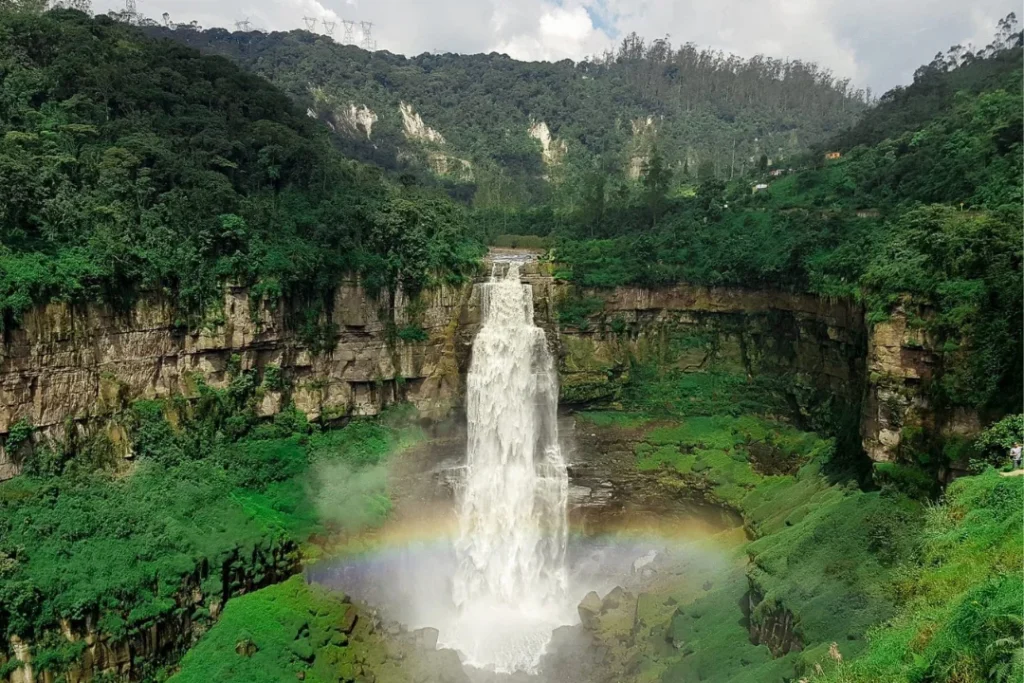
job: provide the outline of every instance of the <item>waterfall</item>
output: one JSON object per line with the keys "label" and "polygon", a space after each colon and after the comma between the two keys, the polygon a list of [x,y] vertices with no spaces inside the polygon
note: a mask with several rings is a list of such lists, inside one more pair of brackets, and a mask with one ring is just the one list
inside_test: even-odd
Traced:
{"label": "waterfall", "polygon": [[519,264],[512,262],[502,276],[496,263],[490,281],[480,287],[482,326],[474,342],[467,384],[468,447],[466,472],[458,503],[459,534],[454,545],[457,563],[453,584],[453,599],[460,612],[461,625],[452,640],[471,662],[492,666],[498,671],[534,670],[554,628],[572,618],[565,613],[568,476],[557,438],[557,379],[543,330],[534,325],[532,287],[520,283]]}

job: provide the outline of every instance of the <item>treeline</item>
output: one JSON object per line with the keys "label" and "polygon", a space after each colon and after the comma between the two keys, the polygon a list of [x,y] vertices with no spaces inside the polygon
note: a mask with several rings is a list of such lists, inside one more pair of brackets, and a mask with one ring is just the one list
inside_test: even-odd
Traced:
{"label": "treeline", "polygon": [[[548,204],[567,206],[586,175],[596,169],[630,182],[654,143],[680,178],[709,174],[724,180],[748,171],[763,154],[775,159],[789,157],[851,125],[866,106],[868,95],[812,63],[756,57],[749,60],[687,45],[675,49],[666,39],[648,43],[635,35],[628,36],[617,51],[587,62],[524,63],[501,55],[424,54],[410,58],[385,52],[372,53],[303,31],[273,33],[152,29],[153,34],[169,37],[205,51],[222,54],[271,80],[342,133],[336,140],[351,154],[431,183],[437,175],[437,155],[447,158],[440,183],[459,199],[480,208]],[[446,142],[422,144],[405,138],[399,102],[410,103],[426,124],[443,135]],[[544,121],[550,131],[557,158],[551,165],[544,162],[540,143],[529,135],[530,125]],[[376,118],[370,131],[345,122],[352,106],[369,108]]]}
{"label": "treeline", "polygon": [[850,79],[838,79],[828,70],[812,62],[775,58],[759,55],[749,59],[711,49],[700,49],[695,43],[687,43],[675,49],[667,39],[657,39],[649,43],[633,32],[624,38],[617,50],[607,52],[592,62],[583,62],[578,67],[591,74],[624,79],[639,97],[653,107],[687,112],[709,107],[725,118],[733,117],[744,110],[755,109],[784,116],[800,111],[824,122],[851,111],[862,111],[871,100],[871,90],[852,88]]}
{"label": "treeline", "polygon": [[19,6],[0,10],[0,249],[0,327],[10,329],[33,302],[49,300],[127,302],[143,289],[163,291],[178,305],[182,324],[197,324],[219,304],[224,280],[251,285],[255,293],[300,299],[309,315],[303,324],[315,324],[336,283],[347,274],[360,272],[371,289],[386,295],[400,286],[414,292],[440,277],[457,277],[473,265],[482,248],[468,237],[464,210],[441,194],[387,180],[378,169],[347,160],[331,146],[327,132],[277,88],[220,57],[206,57],[175,42],[146,39],[135,28],[67,9],[41,14]]}
{"label": "treeline", "polygon": [[929,64],[922,66],[915,71],[913,82],[907,86],[897,86],[883,95],[875,107],[871,108],[853,127],[837,136],[833,148],[847,151],[859,145],[874,145],[885,139],[923,127],[936,115],[950,108],[958,92],[970,95],[1002,87],[1006,75],[1019,61],[1019,52],[1015,49],[1022,45],[1022,33],[1018,28],[1016,14],[1011,12],[999,22],[996,33],[990,43],[981,49],[960,45],[953,46],[945,53],[938,53]]}

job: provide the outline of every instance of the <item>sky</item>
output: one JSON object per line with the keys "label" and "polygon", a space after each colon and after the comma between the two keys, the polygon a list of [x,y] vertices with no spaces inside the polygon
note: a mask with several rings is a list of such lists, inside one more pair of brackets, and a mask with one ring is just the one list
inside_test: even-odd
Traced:
{"label": "sky", "polygon": [[[690,42],[747,57],[757,54],[817,62],[842,78],[850,78],[856,87],[870,87],[876,95],[911,80],[915,69],[952,45],[972,43],[980,48],[990,42],[999,19],[1019,6],[1019,0],[136,0],[139,13],[159,20],[165,12],[176,22],[233,28],[235,21],[248,18],[254,28],[269,31],[304,27],[303,17],[339,22],[334,39],[343,40],[341,20],[373,23],[371,33],[379,48],[410,56],[426,52],[501,52],[522,60],[581,60],[615,46],[627,34],[634,31],[648,39],[668,37],[674,45]],[[94,11],[124,7],[119,0],[93,0]],[[363,38],[357,24],[355,40]]]}

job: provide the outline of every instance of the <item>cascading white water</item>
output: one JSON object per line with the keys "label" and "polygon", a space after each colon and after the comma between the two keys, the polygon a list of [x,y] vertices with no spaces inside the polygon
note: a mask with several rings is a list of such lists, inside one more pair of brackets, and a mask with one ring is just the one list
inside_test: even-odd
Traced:
{"label": "cascading white water", "polygon": [[554,628],[572,619],[565,607],[568,479],[557,436],[557,380],[543,330],[533,324],[532,287],[520,283],[519,265],[513,262],[502,275],[497,263],[490,282],[481,286],[482,326],[474,342],[467,388],[468,443],[466,474],[459,501],[459,535],[455,544],[457,567],[453,583],[453,599],[461,614],[453,633],[441,637],[463,652],[471,664],[493,666],[499,673],[535,669]]}

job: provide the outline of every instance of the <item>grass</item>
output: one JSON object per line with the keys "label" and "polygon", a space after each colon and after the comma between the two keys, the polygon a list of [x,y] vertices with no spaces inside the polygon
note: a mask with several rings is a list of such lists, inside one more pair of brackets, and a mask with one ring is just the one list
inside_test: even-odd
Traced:
{"label": "grass", "polygon": [[824,683],[865,683],[882,680],[897,683],[923,681],[953,681],[967,683],[1021,681],[1024,677],[1024,641],[1022,637],[1021,606],[1024,602],[1024,579],[1020,573],[1024,560],[1024,544],[1021,537],[1021,512],[1024,508],[1024,480],[1001,477],[992,469],[982,475],[960,478],[948,487],[944,501],[928,509],[919,560],[893,575],[890,588],[900,597],[899,611],[889,620],[870,631],[868,648],[861,657],[839,663],[826,662],[826,672],[814,680]]}
{"label": "grass", "polygon": [[[1024,480],[999,476],[994,470],[953,482],[941,504],[926,505],[892,488],[866,492],[852,483],[835,483],[822,475],[821,468],[832,456],[834,441],[755,416],[692,416],[656,421],[645,415],[596,413],[585,418],[597,427],[643,429],[635,448],[637,467],[690,490],[705,490],[710,498],[738,509],[757,538],[742,547],[748,562],[708,576],[708,592],[680,599],[664,634],[656,630],[640,634],[639,651],[650,653],[637,680],[782,681],[803,677],[827,683],[954,681],[961,683],[1020,680],[1024,670],[1024,644],[1019,606],[1024,603],[1024,550],[1020,530]],[[789,614],[803,650],[772,658],[766,647],[751,645],[741,609],[750,590],[757,603],[748,620],[756,626]],[[799,464],[794,473],[770,474],[758,470],[754,450],[767,443],[778,460]],[[666,637],[676,646],[667,652],[656,644]]]}
{"label": "grass", "polygon": [[654,363],[634,363],[630,371],[630,380],[622,391],[622,406],[629,411],[663,417],[692,416],[740,416],[754,414],[784,414],[789,411],[781,394],[776,391],[777,378],[761,375],[749,381],[745,375],[722,368],[714,368],[701,372],[687,372]]}
{"label": "grass", "polygon": [[228,603],[222,616],[185,656],[169,683],[289,683],[300,680],[309,683],[376,681],[383,683],[416,683],[466,680],[457,655],[453,650],[434,650],[415,645],[415,637],[386,635],[375,624],[376,620],[349,603],[341,593],[306,583],[303,577],[295,576],[286,581],[234,599]]}
{"label": "grass", "polygon": [[[834,457],[835,441],[762,416],[748,415],[687,415],[655,420],[644,414],[597,415],[585,418],[597,427],[641,429],[635,452],[638,469],[656,474],[661,482],[691,492],[701,490],[706,498],[738,510],[757,539],[742,546],[743,561],[709,579],[714,588],[681,602],[669,622],[667,635],[678,647],[660,654],[661,681],[784,681],[812,670],[834,641],[839,643],[838,652],[850,659],[866,649],[869,629],[897,614],[897,599],[891,588],[892,571],[915,556],[921,534],[922,504],[895,492],[864,492],[854,485],[835,484],[822,475],[822,467]],[[764,645],[750,645],[747,623],[771,625],[790,614],[794,633],[804,650],[775,658]],[[756,607],[746,620],[741,609],[752,591]],[[651,644],[640,644],[640,649],[657,649]]]}
{"label": "grass", "polygon": [[641,427],[651,422],[652,418],[639,414],[616,411],[582,411],[575,414],[577,421],[599,427],[616,427],[626,429]]}
{"label": "grass", "polygon": [[750,643],[748,630],[741,619],[724,617],[731,614],[739,618],[739,603],[745,596],[748,584],[741,564],[714,574],[714,588],[676,610],[671,620],[667,636],[682,655],[666,668],[661,681],[700,681],[704,683],[721,683],[745,681],[751,683],[783,683],[792,679],[795,673],[794,655],[773,659],[768,647]]}
{"label": "grass", "polygon": [[287,581],[230,601],[218,622],[182,660],[179,672],[169,680],[173,683],[207,683],[211,681],[247,683],[282,683],[303,680],[309,683],[323,683],[354,679],[366,644],[350,643],[346,625],[354,619],[355,607],[345,601],[343,595],[317,586],[308,586],[302,576],[295,576]]}
{"label": "grass", "polygon": [[[671,471],[686,478],[692,486],[698,478],[701,490],[708,490],[713,499],[744,511],[751,497],[779,478],[762,473],[779,467],[794,469],[800,464],[815,459],[822,460],[831,456],[833,442],[780,423],[752,416],[736,417],[721,415],[687,417],[672,423],[660,422],[646,431],[641,442],[636,445],[637,467],[643,471]],[[764,456],[755,462],[751,454],[753,448]],[[634,417],[621,420],[627,423],[631,419],[639,424],[647,424]],[[605,418],[606,424],[616,424],[612,420]],[[760,473],[754,464],[763,469]]]}

